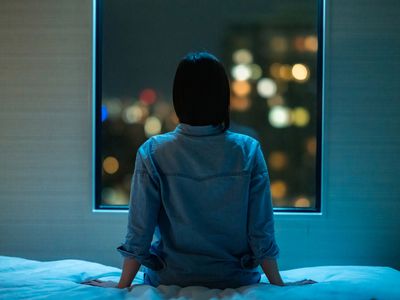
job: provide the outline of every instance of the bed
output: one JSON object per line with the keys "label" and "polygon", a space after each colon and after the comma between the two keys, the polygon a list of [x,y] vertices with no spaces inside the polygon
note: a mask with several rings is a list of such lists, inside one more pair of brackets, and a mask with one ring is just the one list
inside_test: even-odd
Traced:
{"label": "bed", "polygon": [[132,289],[126,289],[104,288],[80,284],[84,281],[94,279],[118,281],[121,269],[87,261],[70,259],[44,262],[25,259],[16,257],[0,256],[0,299],[139,299],[178,299],[227,299],[231,300],[244,299],[373,299],[400,299],[400,271],[387,267],[357,266],[325,266],[296,269],[281,272],[284,281],[294,281],[309,278],[316,280],[317,284],[301,286],[291,286],[281,287],[269,285],[267,279],[263,276],[260,283],[235,289],[210,289],[198,286],[181,288],[175,285],[170,286],[162,285],[156,288],[143,284],[143,273],[139,272],[134,280]]}

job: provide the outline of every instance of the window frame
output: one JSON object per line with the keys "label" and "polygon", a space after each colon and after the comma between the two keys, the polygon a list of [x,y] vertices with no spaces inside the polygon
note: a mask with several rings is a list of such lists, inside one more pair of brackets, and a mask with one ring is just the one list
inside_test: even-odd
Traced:
{"label": "window frame", "polygon": [[[102,165],[101,156],[102,152],[101,137],[101,131],[102,123],[101,119],[102,93],[102,11],[102,4],[104,0],[92,0],[92,76],[91,89],[92,93],[91,97],[92,111],[92,168],[91,172],[92,178],[92,212],[128,212],[127,207],[112,207],[102,208],[100,204],[101,195],[102,171]],[[324,173],[323,166],[324,117],[325,83],[325,58],[326,0],[315,0],[317,3],[317,35],[318,39],[317,64],[317,111],[316,152],[316,170],[315,174],[316,184],[316,189],[315,194],[316,200],[314,209],[292,208],[274,208],[274,214],[281,215],[323,215],[325,207],[323,199],[323,182],[322,177]]]}

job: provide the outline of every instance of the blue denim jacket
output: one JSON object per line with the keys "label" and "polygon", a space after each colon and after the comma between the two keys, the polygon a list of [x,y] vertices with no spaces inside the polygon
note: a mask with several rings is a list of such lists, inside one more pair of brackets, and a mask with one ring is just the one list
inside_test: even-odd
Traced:
{"label": "blue denim jacket", "polygon": [[179,286],[200,285],[212,288],[232,288],[256,283],[261,279],[257,267],[261,261],[267,258],[277,258],[279,251],[274,235],[274,226],[268,170],[258,141],[251,137],[228,130],[223,132],[223,125],[192,126],[181,122],[174,131],[154,136],[142,144],[137,153],[134,173],[132,178],[127,236],[124,244],[117,248],[122,255],[134,258],[146,267],[146,277],[153,286],[174,284]]}

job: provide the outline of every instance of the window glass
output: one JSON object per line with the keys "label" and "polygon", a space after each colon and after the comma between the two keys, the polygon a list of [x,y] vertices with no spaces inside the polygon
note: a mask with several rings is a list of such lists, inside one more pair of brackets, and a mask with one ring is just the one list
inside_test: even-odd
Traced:
{"label": "window glass", "polygon": [[275,210],[298,211],[320,211],[320,198],[321,90],[321,35],[321,7],[319,1],[311,0],[283,1],[243,0],[222,1],[206,0],[201,1],[165,0],[151,1],[105,0],[96,2],[95,123],[95,208],[100,209],[127,209],[136,151],[145,140],[154,135],[174,130],[178,121],[172,105],[172,85],[177,63],[189,51],[207,50],[219,57],[225,65],[231,84],[231,130],[253,136],[260,141],[270,173],[272,198]]}

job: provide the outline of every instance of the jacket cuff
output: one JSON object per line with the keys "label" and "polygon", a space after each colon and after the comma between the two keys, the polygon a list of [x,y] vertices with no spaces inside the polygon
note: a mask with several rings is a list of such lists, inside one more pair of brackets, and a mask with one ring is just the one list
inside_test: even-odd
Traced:
{"label": "jacket cuff", "polygon": [[128,249],[124,244],[118,247],[117,246],[117,250],[122,256],[126,257],[133,258],[139,262],[141,264],[155,271],[158,271],[163,269],[166,268],[166,264],[164,260],[158,255],[154,253],[147,252],[147,254],[143,255],[139,254],[135,251]]}
{"label": "jacket cuff", "polygon": [[274,240],[269,242],[269,245],[265,246],[266,243],[267,245],[267,242],[260,244],[262,243],[258,243],[254,245],[253,245],[252,249],[255,256],[257,262],[260,264],[266,259],[277,259],[279,256],[280,249],[279,248],[275,241]]}

